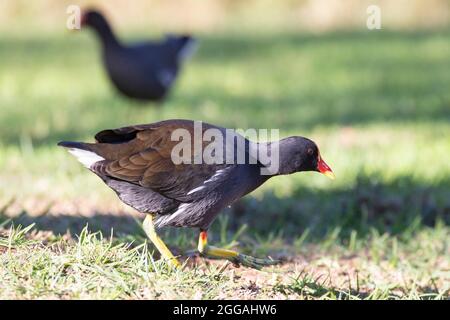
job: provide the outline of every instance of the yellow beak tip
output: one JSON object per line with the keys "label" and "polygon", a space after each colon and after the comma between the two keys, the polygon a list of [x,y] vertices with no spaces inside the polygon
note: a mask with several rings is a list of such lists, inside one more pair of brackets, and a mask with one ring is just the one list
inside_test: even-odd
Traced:
{"label": "yellow beak tip", "polygon": [[332,171],[328,171],[324,173],[323,174],[332,180],[335,180],[335,176],[333,172]]}

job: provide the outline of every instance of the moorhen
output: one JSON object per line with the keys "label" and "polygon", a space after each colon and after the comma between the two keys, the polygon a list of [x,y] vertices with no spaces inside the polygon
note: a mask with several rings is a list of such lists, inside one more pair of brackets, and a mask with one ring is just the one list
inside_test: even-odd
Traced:
{"label": "moorhen", "polygon": [[[279,175],[285,175],[303,171],[318,171],[334,179],[332,171],[322,159],[318,148],[314,142],[304,137],[294,136],[273,142],[261,143],[253,142],[231,130],[204,123],[187,120],[167,120],[150,124],[138,125],[102,131],[95,135],[96,143],[73,142],[61,142],[57,144],[66,148],[83,164],[114,190],[122,201],[146,215],[143,225],[145,232],[164,258],[173,265],[180,266],[178,262],[155,232],[155,227],[171,226],[176,227],[191,227],[200,229],[198,249],[202,256],[226,259],[238,264],[259,269],[264,266],[278,263],[271,259],[259,259],[230,250],[210,246],[207,242],[207,230],[219,212],[240,198],[256,189],[270,178]],[[218,134],[226,136],[226,143],[210,152],[215,161],[207,161],[206,151],[212,140],[205,136],[212,131]],[[266,149],[269,160],[255,156],[255,150],[263,150]],[[184,135],[184,146],[180,150],[180,133]],[[198,151],[198,147],[203,148],[204,152]],[[276,151],[279,158],[274,156]]]}
{"label": "moorhen", "polygon": [[160,101],[166,96],[169,90],[173,85],[183,61],[192,54],[195,44],[195,40],[190,36],[184,35],[180,36],[170,35],[166,36],[162,41],[143,42],[128,46],[123,45],[116,37],[107,21],[101,13],[93,10],[84,12],[81,18],[81,25],[90,27],[94,29],[99,37],[102,48],[102,58],[108,74],[112,82],[120,92],[129,97],[141,100],[154,101]]}

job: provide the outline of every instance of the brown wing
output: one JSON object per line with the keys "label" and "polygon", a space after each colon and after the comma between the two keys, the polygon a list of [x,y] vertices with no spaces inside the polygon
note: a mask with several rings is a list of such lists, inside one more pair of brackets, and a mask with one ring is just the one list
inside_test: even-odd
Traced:
{"label": "brown wing", "polygon": [[[171,140],[172,133],[177,129],[187,130],[191,136],[191,147],[194,143],[194,122],[187,120],[170,120],[148,125],[142,125],[102,131],[96,135],[97,144],[91,145],[95,152],[106,159],[90,168],[100,174],[105,174],[111,177],[146,187],[161,194],[166,197],[182,201],[191,201],[201,194],[197,192],[189,194],[189,192],[201,186],[213,177],[217,180],[214,176],[219,170],[229,166],[225,164],[175,164],[171,159],[172,149],[180,142]],[[224,129],[203,123],[202,127],[203,131],[210,128]],[[204,148],[208,143],[202,142]],[[192,154],[192,158],[196,155]]]}

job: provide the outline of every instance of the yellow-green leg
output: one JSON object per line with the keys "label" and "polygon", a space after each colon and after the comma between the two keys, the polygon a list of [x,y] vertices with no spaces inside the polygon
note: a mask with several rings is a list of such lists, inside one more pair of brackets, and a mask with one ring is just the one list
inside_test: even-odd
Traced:
{"label": "yellow-green leg", "polygon": [[172,266],[176,268],[182,267],[179,262],[173,255],[161,239],[157,234],[154,226],[153,219],[153,214],[147,214],[146,218],[144,219],[143,226],[144,231],[160,253],[163,258]]}
{"label": "yellow-green leg", "polygon": [[259,269],[263,267],[277,264],[280,262],[279,260],[265,259],[254,258],[254,257],[242,254],[236,251],[225,249],[219,248],[212,246],[208,245],[207,240],[207,231],[201,231],[199,238],[198,249],[201,255],[211,258],[216,259],[225,259],[237,264],[252,268]]}

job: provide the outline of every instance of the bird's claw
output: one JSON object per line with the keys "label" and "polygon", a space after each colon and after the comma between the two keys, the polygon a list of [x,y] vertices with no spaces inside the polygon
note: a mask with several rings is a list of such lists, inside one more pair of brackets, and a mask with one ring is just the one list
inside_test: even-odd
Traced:
{"label": "bird's claw", "polygon": [[269,266],[278,264],[282,261],[278,260],[274,260],[269,258],[265,259],[257,258],[250,256],[242,254],[240,254],[232,260],[233,264],[239,266],[241,265],[259,270],[266,266]]}

